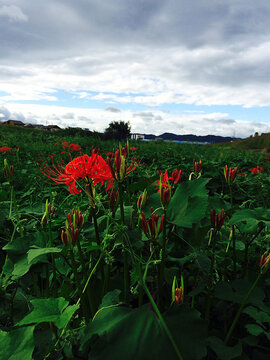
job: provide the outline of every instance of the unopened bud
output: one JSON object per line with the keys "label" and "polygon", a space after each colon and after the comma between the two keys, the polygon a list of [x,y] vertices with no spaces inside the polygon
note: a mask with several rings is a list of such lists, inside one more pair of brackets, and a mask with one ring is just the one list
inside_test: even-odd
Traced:
{"label": "unopened bud", "polygon": [[182,303],[183,299],[183,289],[181,285],[180,288],[176,288],[175,291],[175,300],[178,305],[180,305]]}
{"label": "unopened bud", "polygon": [[14,165],[11,165],[10,168],[10,173],[13,178],[14,175]]}
{"label": "unopened bud", "polygon": [[62,229],[61,237],[63,244],[66,245],[68,244],[68,238],[67,233],[63,230]]}

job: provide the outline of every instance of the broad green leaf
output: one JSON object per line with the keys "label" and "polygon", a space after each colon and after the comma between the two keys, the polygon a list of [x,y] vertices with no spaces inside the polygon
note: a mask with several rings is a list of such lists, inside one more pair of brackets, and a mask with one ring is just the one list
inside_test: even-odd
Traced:
{"label": "broad green leaf", "polygon": [[[101,360],[107,358],[109,353],[110,360],[143,359],[147,360],[158,359],[172,359],[176,358],[176,354],[155,313],[147,306],[136,309],[132,309],[114,304],[111,307],[101,308],[92,321],[83,332],[82,349],[89,354],[90,358],[94,360]],[[163,317],[171,331],[174,339],[184,359],[191,359],[198,360],[206,356],[206,323],[200,319],[200,314],[197,310],[192,310],[186,307],[181,307],[177,306]]]}
{"label": "broad green leaf", "polygon": [[270,211],[269,209],[261,208],[257,208],[255,209],[240,209],[235,212],[229,222],[232,226],[233,224],[237,225],[240,230],[245,233],[250,233],[255,231],[256,230],[259,223],[262,222],[269,226],[270,224]]}
{"label": "broad green leaf", "polygon": [[[215,297],[222,300],[229,301],[240,304],[250,289],[253,284],[244,279],[238,279],[231,282],[220,281],[216,286],[215,291]],[[264,292],[261,288],[257,286],[254,290],[250,296],[248,300],[248,304],[254,304],[260,306],[263,302],[264,296],[265,298]]]}
{"label": "broad green leaf", "polygon": [[210,179],[208,178],[201,178],[197,180],[187,181],[180,184],[177,189],[169,204],[167,211],[167,218],[168,222],[172,223],[178,226],[190,228],[194,223],[198,223],[204,216],[207,208],[208,200],[208,195],[207,191],[206,186]]}
{"label": "broad green leaf", "polygon": [[235,345],[231,347],[225,345],[223,341],[220,339],[214,336],[208,338],[208,341],[210,346],[220,360],[230,360],[234,359],[242,354],[242,345],[240,341]]}
{"label": "broad green leaf", "polygon": [[68,306],[68,301],[60,297],[61,298],[38,299],[32,300],[31,302],[34,308],[32,312],[23,318],[17,325],[38,324],[44,322],[53,322],[58,328],[62,328],[68,323],[72,316],[79,307],[78,305],[74,305]]}
{"label": "broad green leaf", "polygon": [[[173,336],[184,359],[191,359],[195,360],[204,359],[207,353],[206,343],[207,329],[207,325],[206,321],[202,320],[200,312],[194,309],[191,309],[188,305],[184,304],[180,306],[175,303],[168,312],[168,313],[164,315],[164,319],[170,329]],[[167,358],[165,354],[164,359]]]}
{"label": "broad green leaf", "polygon": [[63,250],[60,248],[53,247],[49,248],[40,248],[30,249],[27,254],[29,255],[27,257],[29,264],[31,264],[33,260],[42,255],[44,255],[54,253],[59,253]]}
{"label": "broad green leaf", "polygon": [[34,348],[34,336],[33,334],[35,326],[31,326],[29,327],[25,327],[13,330],[9,332],[5,332],[0,329],[0,360],[32,360],[32,355]]}

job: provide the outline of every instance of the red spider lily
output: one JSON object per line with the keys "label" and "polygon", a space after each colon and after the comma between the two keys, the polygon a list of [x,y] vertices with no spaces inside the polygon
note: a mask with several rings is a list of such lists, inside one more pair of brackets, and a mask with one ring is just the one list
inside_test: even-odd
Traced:
{"label": "red spider lily", "polygon": [[211,225],[218,230],[220,230],[224,223],[224,222],[226,215],[226,214],[222,208],[220,215],[214,210],[211,210],[210,215],[210,217]]}
{"label": "red spider lily", "polygon": [[228,168],[227,164],[224,169],[224,176],[227,183],[230,184],[235,180],[237,173],[238,167],[233,168],[235,169]]}
{"label": "red spider lily", "polygon": [[172,176],[168,179],[171,179],[174,184],[177,184],[180,180],[182,176],[183,171],[181,170],[176,169],[176,171],[175,169],[172,173]]}
{"label": "red spider lily", "polygon": [[158,235],[159,235],[163,228],[165,215],[163,214],[161,217],[159,228],[158,230],[158,223],[159,215],[157,214],[155,215],[154,211],[151,207],[151,215],[147,222],[147,220],[143,211],[141,214],[141,223],[143,231],[147,237],[153,239],[157,239]]}
{"label": "red spider lily", "polygon": [[193,166],[194,172],[200,171],[201,169],[201,160],[198,162],[195,161],[195,159],[193,159]]}
{"label": "red spider lily", "polygon": [[[159,189],[161,201],[163,205],[164,206],[168,204],[171,198],[174,188],[173,186],[177,184],[180,180],[182,176],[182,170],[177,169],[172,172],[172,176],[170,177],[169,178],[168,173],[167,169],[163,175],[160,170],[159,172],[160,176],[160,180],[158,182]],[[171,187],[170,182],[171,180],[172,185]]]}
{"label": "red spider lily", "polygon": [[0,149],[2,152],[6,152],[10,150],[12,148],[5,146],[1,147]]}
{"label": "red spider lily", "polygon": [[62,144],[64,149],[70,148],[69,147],[69,143],[67,142],[63,142]]}
{"label": "red spider lily", "polygon": [[260,173],[264,171],[264,170],[262,166],[258,166],[256,167],[248,170],[252,173]]}
{"label": "red spider lily", "polygon": [[265,270],[267,269],[269,264],[270,258],[270,254],[266,254],[268,253],[266,252],[261,256],[260,260],[260,264],[259,265],[262,270],[264,269]]}
{"label": "red spider lily", "polygon": [[80,145],[76,144],[71,144],[68,146],[72,149],[71,150],[75,151],[79,151],[81,149]]}
{"label": "red spider lily", "polygon": [[180,305],[182,303],[183,299],[183,289],[181,285],[180,288],[176,288],[175,291],[175,300],[178,305]]}
{"label": "red spider lily", "polygon": [[106,180],[108,183],[107,189],[112,186],[113,179],[111,175],[110,169],[106,163],[103,158],[96,153],[92,153],[91,157],[86,154],[73,159],[64,167],[63,161],[53,162],[53,167],[50,167],[47,162],[43,160],[42,166],[39,165],[41,172],[56,183],[59,184],[64,184],[68,186],[69,191],[72,195],[77,194],[81,192],[76,186],[76,182],[84,179],[88,182],[93,180],[93,185],[100,183],[103,185]]}

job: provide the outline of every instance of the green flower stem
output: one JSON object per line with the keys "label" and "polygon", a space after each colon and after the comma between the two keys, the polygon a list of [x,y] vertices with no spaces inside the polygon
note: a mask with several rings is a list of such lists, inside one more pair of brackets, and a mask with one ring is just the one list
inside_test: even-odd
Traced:
{"label": "green flower stem", "polygon": [[9,217],[11,220],[12,214],[12,207],[14,207],[16,216],[17,223],[19,226],[19,228],[20,236],[23,237],[23,232],[19,216],[16,200],[14,188],[14,186],[10,183],[11,190],[10,195],[10,208]]}
{"label": "green flower stem", "polygon": [[[123,246],[123,255],[124,275],[124,301],[127,305],[129,301],[129,282],[128,263],[128,254],[126,250],[125,246]],[[118,181],[119,199],[120,210],[121,222],[123,226],[125,223],[124,213],[123,194],[123,190],[122,183]]]}
{"label": "green flower stem", "polygon": [[233,224],[232,229],[232,233],[233,249],[233,268],[234,278],[236,278],[236,244],[235,231],[235,227]]}
{"label": "green flower stem", "polygon": [[89,183],[86,188],[88,192],[88,195],[90,195],[89,199],[90,201],[92,211],[92,215],[94,224],[95,233],[96,237],[96,241],[99,246],[100,244],[100,240],[98,226],[97,222],[97,218],[95,204],[93,189],[93,186],[91,181],[90,185]]}
{"label": "green flower stem", "polygon": [[87,274],[86,265],[84,259],[82,250],[80,242],[80,235],[79,235],[77,240],[76,242],[78,250],[79,258],[80,258],[80,262],[82,267],[83,275],[86,275]]}
{"label": "green flower stem", "polygon": [[[56,274],[55,257],[54,253],[53,255],[52,253],[50,257],[51,259],[52,266],[53,272],[53,278],[52,283],[53,281],[53,287],[55,284],[57,279]],[[50,247],[53,247],[53,243],[52,230],[51,222],[51,218],[50,216],[48,223],[49,229],[49,233]]]}
{"label": "green flower stem", "polygon": [[262,275],[262,273],[260,273],[249,290],[242,302],[237,312],[231,325],[230,329],[229,329],[224,342],[226,346],[230,339],[233,331],[243,310],[249,298],[254,290]]}
{"label": "green flower stem", "polygon": [[74,256],[73,248],[71,246],[70,251],[70,255],[71,259],[72,269],[74,276],[75,281],[77,290],[78,292],[79,298],[82,304],[82,311],[83,315],[87,320],[89,316],[87,309],[85,301],[83,298],[83,294],[79,277],[79,274],[78,274]]}
{"label": "green flower stem", "polygon": [[162,247],[161,258],[161,262],[158,269],[158,303],[162,308],[162,299],[163,291],[164,275],[165,270],[166,254],[166,248],[167,238],[166,227],[167,223],[166,214],[166,209],[164,209],[164,220],[162,232]]}
{"label": "green flower stem", "polygon": [[206,307],[205,318],[208,322],[209,321],[210,311],[212,303],[213,282],[214,272],[215,255],[216,245],[216,238],[217,232],[215,229],[212,236],[212,251],[210,267],[210,275],[208,283],[208,293],[206,301]]}
{"label": "green flower stem", "polygon": [[162,326],[172,345],[176,353],[177,357],[179,360],[183,360],[183,357],[182,357],[178,348],[169,329],[160,312],[149,290],[144,281],[142,281],[142,285],[145,291],[145,292],[148,297],[155,312],[159,319]]}
{"label": "green flower stem", "polygon": [[[50,348],[48,352],[44,358],[44,360],[50,358],[52,352],[57,346],[61,340],[65,333],[68,323],[64,326],[64,327],[62,331],[55,344]],[[99,258],[96,263],[91,272],[88,278],[82,291],[82,295],[84,294],[94,273],[95,272],[100,261],[101,261],[102,255],[100,254]],[[81,298],[79,298],[76,303],[76,305],[79,305],[81,300]],[[70,318],[69,322],[71,320]]]}
{"label": "green flower stem", "polygon": [[233,198],[232,189],[232,185],[233,184],[229,183],[230,198],[231,209],[232,207],[233,209]]}

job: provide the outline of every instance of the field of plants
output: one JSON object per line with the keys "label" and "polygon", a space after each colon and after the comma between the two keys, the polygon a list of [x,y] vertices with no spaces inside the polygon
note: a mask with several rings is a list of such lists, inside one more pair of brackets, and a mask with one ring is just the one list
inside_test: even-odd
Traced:
{"label": "field of plants", "polygon": [[2,168],[0,178],[0,360],[56,359],[126,360],[179,359],[189,360],[212,359],[265,360],[270,358],[270,255],[269,251],[270,235],[270,156],[264,153],[231,150],[229,146],[203,146],[133,142],[121,144],[78,135],[72,137],[63,131],[53,132],[0,126],[0,155]]}

